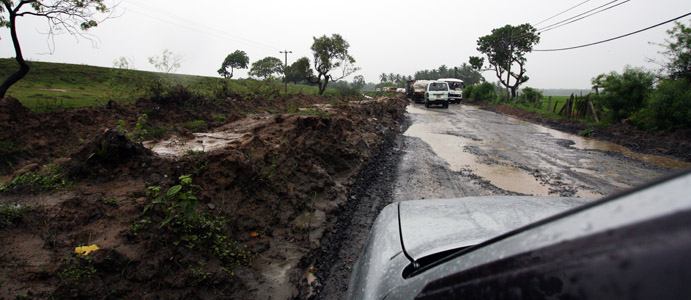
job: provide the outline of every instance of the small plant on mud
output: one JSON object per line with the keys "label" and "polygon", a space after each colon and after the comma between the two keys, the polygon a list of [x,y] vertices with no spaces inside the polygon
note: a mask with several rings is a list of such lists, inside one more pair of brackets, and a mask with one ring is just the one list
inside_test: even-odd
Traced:
{"label": "small plant on mud", "polygon": [[209,213],[197,211],[197,198],[194,194],[202,188],[193,184],[190,175],[183,175],[179,178],[181,183],[170,188],[165,194],[161,193],[161,188],[157,186],[150,186],[147,191],[147,197],[153,199],[151,203],[144,208],[141,218],[132,224],[131,229],[134,236],[147,229],[154,219],[161,220],[159,226],[150,229],[170,231],[177,238],[172,245],[181,246],[191,250],[206,252],[221,260],[226,268],[231,269],[236,266],[249,264],[251,256],[249,251],[242,247],[228,235],[228,220],[222,216],[213,216]]}
{"label": "small plant on mud", "polygon": [[0,229],[8,226],[11,224],[15,224],[20,222],[22,218],[22,212],[24,208],[20,205],[16,203],[11,204],[0,204]]}
{"label": "small plant on mud", "polygon": [[594,130],[592,128],[588,128],[578,132],[578,134],[583,137],[591,137],[592,134]]}
{"label": "small plant on mud", "polygon": [[50,165],[39,171],[33,172],[28,172],[17,176],[8,184],[4,185],[0,185],[0,193],[8,192],[27,187],[33,192],[43,192],[71,186],[72,182],[68,181],[60,166]]}
{"label": "small plant on mud", "polygon": [[192,164],[192,174],[197,175],[198,175],[205,170],[208,166],[208,161],[201,159],[200,156],[205,152],[201,150],[196,151],[194,150],[189,150],[185,152],[184,156],[190,159],[190,161]]}
{"label": "small plant on mud", "polygon": [[214,121],[221,122],[225,122],[226,120],[226,116],[221,114],[215,114],[217,115],[213,115],[212,118]]}
{"label": "small plant on mud", "polygon": [[195,218],[197,215],[197,206],[198,200],[194,193],[202,187],[192,184],[192,179],[190,175],[183,175],[179,177],[180,183],[168,189],[167,194],[160,194],[160,187],[156,186],[150,186],[147,191],[147,196],[154,198],[150,204],[146,206],[143,213],[145,213],[155,205],[158,204],[164,204],[166,206],[166,217],[161,223],[160,228],[165,226],[178,217],[183,216],[189,219]]}
{"label": "small plant on mud", "polygon": [[183,127],[193,132],[201,131],[202,130],[206,129],[207,125],[205,121],[201,120],[196,120],[192,121],[189,121],[182,124],[182,128]]}
{"label": "small plant on mud", "polygon": [[85,256],[77,254],[71,258],[66,256],[62,258],[64,261],[58,274],[60,279],[61,283],[65,284],[66,283],[75,282],[87,279],[96,273],[96,269],[93,267],[92,260],[91,256]]}

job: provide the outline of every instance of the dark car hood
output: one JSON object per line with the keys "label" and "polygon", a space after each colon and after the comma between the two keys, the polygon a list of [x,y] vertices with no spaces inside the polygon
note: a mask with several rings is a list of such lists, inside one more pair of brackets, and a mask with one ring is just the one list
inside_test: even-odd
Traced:
{"label": "dark car hood", "polygon": [[491,196],[487,197],[472,197],[456,199],[435,199],[400,202],[400,214],[401,230],[406,251],[412,258],[417,259],[447,250],[473,245],[512,230],[583,204],[590,200],[573,198],[541,197]]}

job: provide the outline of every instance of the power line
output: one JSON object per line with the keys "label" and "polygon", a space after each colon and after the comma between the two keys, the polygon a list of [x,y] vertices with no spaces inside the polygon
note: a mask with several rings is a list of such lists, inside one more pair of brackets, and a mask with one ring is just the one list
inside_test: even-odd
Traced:
{"label": "power line", "polygon": [[600,13],[624,4],[630,1],[631,0],[627,0],[623,2],[622,2],[595,12],[593,13],[571,21],[563,24],[559,25],[540,31],[540,33],[545,32],[561,27],[575,22],[586,18],[596,14]]}
{"label": "power line", "polygon": [[191,25],[203,28],[208,31],[202,31],[198,29],[192,28],[181,23],[154,17],[143,13],[132,10],[134,12],[165,22],[207,34],[210,34],[208,30],[216,33],[215,37],[229,40],[228,38],[239,40],[263,47],[275,50],[280,50],[279,48],[239,36],[224,32],[212,27],[177,15],[140,2],[131,0],[126,1],[140,7],[154,12],[164,16],[170,17],[174,19],[183,21]]}
{"label": "power line", "polygon": [[652,29],[671,22],[685,17],[691,15],[691,12],[686,14],[669,20],[649,27],[639,30],[623,35],[616,37],[593,43],[578,46],[563,48],[555,49],[533,50],[531,51],[538,52],[546,52],[559,51],[576,49],[595,45],[615,40],[635,34]]}
{"label": "power line", "polygon": [[607,6],[620,0],[614,0],[607,3],[577,15],[558,22],[544,27],[539,29],[538,30],[538,31],[542,31],[546,29],[563,23],[579,17],[599,9]]}
{"label": "power line", "polygon": [[590,1],[591,0],[587,0],[579,4],[561,12],[555,15],[537,23],[532,26],[536,26],[538,25],[554,18],[560,15],[578,7]]}

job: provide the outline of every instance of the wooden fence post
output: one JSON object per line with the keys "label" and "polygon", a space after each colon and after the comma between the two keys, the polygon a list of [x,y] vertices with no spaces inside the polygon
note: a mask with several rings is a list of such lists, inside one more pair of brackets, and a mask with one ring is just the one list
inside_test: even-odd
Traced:
{"label": "wooden fence post", "polygon": [[555,113],[556,111],[556,107],[557,109],[558,105],[559,100],[557,100],[559,99],[555,100],[555,102],[552,112]]}
{"label": "wooden fence post", "polygon": [[594,106],[590,98],[588,97],[587,99],[589,107],[597,123],[600,123],[600,121],[596,111],[595,110]]}
{"label": "wooden fence post", "polygon": [[549,96],[548,100],[548,104],[547,111],[550,111],[551,110],[552,96]]}

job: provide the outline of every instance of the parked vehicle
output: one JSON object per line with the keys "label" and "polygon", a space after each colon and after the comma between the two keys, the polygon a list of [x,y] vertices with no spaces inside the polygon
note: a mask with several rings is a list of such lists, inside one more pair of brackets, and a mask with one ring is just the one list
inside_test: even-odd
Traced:
{"label": "parked vehicle", "polygon": [[433,81],[428,83],[425,89],[424,99],[425,107],[429,108],[432,105],[440,105],[444,108],[448,108],[449,100],[449,86],[446,82],[438,81]]}
{"label": "parked vehicle", "polygon": [[456,199],[405,201],[392,204],[384,208],[374,223],[360,257],[353,268],[346,299],[687,299],[691,299],[691,260],[688,256],[691,250],[691,172],[687,171],[657,182],[596,201],[587,201],[575,198],[528,197],[475,197]]}
{"label": "parked vehicle", "polygon": [[459,104],[463,98],[462,91],[465,86],[463,81],[459,79],[453,78],[441,78],[443,79],[438,79],[438,81],[443,81],[448,83],[449,85],[449,102]]}
{"label": "parked vehicle", "polygon": [[422,103],[424,100],[424,96],[426,87],[430,80],[415,80],[413,81],[408,81],[406,85],[407,90],[406,94],[416,103]]}

